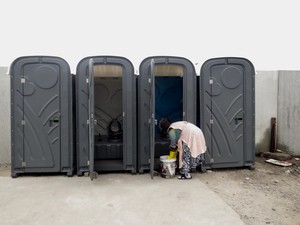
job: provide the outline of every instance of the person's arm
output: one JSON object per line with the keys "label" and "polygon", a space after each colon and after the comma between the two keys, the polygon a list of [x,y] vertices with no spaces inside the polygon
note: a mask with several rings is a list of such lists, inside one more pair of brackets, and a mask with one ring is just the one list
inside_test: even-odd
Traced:
{"label": "person's arm", "polygon": [[177,145],[176,134],[175,129],[170,129],[169,131],[169,135],[170,143],[169,147],[171,151],[175,151],[177,149]]}
{"label": "person's arm", "polygon": [[169,149],[170,150],[169,154],[168,159],[171,159],[176,158],[177,154],[177,147],[176,134],[175,129],[170,129],[168,133],[169,135],[170,142]]}
{"label": "person's arm", "polygon": [[177,148],[177,143],[181,134],[181,130],[179,129],[172,129],[172,127],[169,131],[170,146],[170,150],[173,150],[171,149],[176,150]]}

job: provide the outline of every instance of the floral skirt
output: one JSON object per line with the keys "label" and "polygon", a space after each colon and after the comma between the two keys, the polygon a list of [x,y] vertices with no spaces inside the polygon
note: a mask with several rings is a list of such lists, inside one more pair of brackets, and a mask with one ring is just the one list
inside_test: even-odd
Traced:
{"label": "floral skirt", "polygon": [[183,153],[182,158],[183,159],[182,168],[180,168],[180,173],[183,174],[189,173],[192,170],[190,169],[194,169],[201,164],[204,160],[204,154],[201,154],[199,155],[195,158],[191,156],[191,153],[189,148],[186,143],[182,142]]}

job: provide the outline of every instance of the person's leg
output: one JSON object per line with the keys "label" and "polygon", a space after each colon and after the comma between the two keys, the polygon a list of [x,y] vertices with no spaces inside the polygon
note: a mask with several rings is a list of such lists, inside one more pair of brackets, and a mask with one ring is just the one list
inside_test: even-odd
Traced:
{"label": "person's leg", "polygon": [[196,172],[196,169],[200,170],[202,173],[205,172],[202,166],[202,165],[204,161],[204,153],[199,155],[195,158],[191,157],[191,170],[195,170]]}
{"label": "person's leg", "polygon": [[182,143],[183,152],[182,161],[183,159],[182,167],[180,169],[180,173],[181,175],[177,178],[180,179],[191,179],[192,177],[190,173],[191,167],[191,155],[190,150],[187,145],[183,142]]}
{"label": "person's leg", "polygon": [[199,155],[195,158],[191,157],[191,169],[194,169],[201,164],[204,160],[204,154],[201,154]]}

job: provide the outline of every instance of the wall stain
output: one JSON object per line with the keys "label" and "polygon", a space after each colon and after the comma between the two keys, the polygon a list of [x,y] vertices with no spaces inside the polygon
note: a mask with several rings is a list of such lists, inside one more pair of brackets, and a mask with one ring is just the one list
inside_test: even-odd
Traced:
{"label": "wall stain", "polygon": [[271,135],[270,128],[267,128],[260,139],[260,142],[256,143],[255,148],[255,152],[258,153],[266,152],[270,151],[270,145],[271,137],[270,137]]}
{"label": "wall stain", "polygon": [[295,156],[295,152],[290,150],[289,146],[286,145],[281,143],[278,143],[277,145],[277,149],[278,149],[288,154]]}

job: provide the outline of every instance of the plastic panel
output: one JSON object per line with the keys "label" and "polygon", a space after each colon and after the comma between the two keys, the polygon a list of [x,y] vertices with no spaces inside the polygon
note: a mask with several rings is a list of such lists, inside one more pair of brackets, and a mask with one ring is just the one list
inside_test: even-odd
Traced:
{"label": "plastic panel", "polygon": [[200,115],[201,125],[207,144],[208,149],[206,154],[205,167],[219,168],[249,166],[253,167],[255,163],[254,158],[255,151],[254,146],[254,115],[255,111],[254,98],[254,77],[255,73],[253,65],[249,60],[242,58],[217,58],[208,60],[202,65],[200,79]]}
{"label": "plastic panel", "polygon": [[[138,167],[140,173],[150,169],[149,165],[150,153],[150,137],[149,128],[150,108],[149,104],[150,92],[149,88],[150,64],[152,59],[154,59],[156,67],[162,65],[166,68],[173,68],[167,65],[174,65],[181,69],[174,71],[174,77],[169,70],[168,75],[164,76],[155,74],[155,94],[155,118],[156,120],[155,155],[156,160],[161,155],[168,154],[168,139],[161,138],[159,134],[158,123],[161,117],[169,117],[174,121],[185,120],[196,124],[196,75],[194,66],[189,60],[180,57],[162,56],[156,56],[154,57],[149,57],[143,60],[139,68],[140,74],[138,77],[138,153]],[[155,68],[154,71],[158,71],[160,70]],[[177,76],[182,74],[182,76]]]}
{"label": "plastic panel", "polygon": [[[95,170],[101,171],[103,170],[107,171],[122,170],[128,170],[134,173],[136,172],[136,78],[132,63],[126,58],[114,56],[94,56],[82,59],[77,66],[77,119],[77,173],[80,175],[87,170],[88,164],[88,130],[87,121],[88,117],[87,106],[87,86],[86,82],[88,65],[88,61],[92,58],[97,69],[99,69],[98,74],[95,78],[95,118],[97,122],[95,129]],[[109,141],[107,137],[107,131],[109,123],[112,119],[117,119],[121,122],[123,129],[123,137],[121,141]],[[98,65],[110,65],[114,67],[114,72],[107,72],[106,68]]]}
{"label": "plastic panel", "polygon": [[58,57],[42,56],[28,56],[18,58],[12,63],[10,72],[11,78],[11,102],[12,128],[11,132],[12,136],[12,175],[14,176],[19,173],[46,172],[67,172],[70,176],[73,171],[73,133],[72,77],[69,66],[66,61]]}
{"label": "plastic panel", "polygon": [[95,176],[94,169],[94,139],[95,141],[94,134],[94,127],[95,127],[94,123],[95,119],[94,112],[94,102],[95,98],[94,93],[94,64],[93,59],[89,59],[88,72],[88,76],[87,80],[88,86],[88,119],[89,145],[89,175],[91,180],[95,179],[94,174]]}

